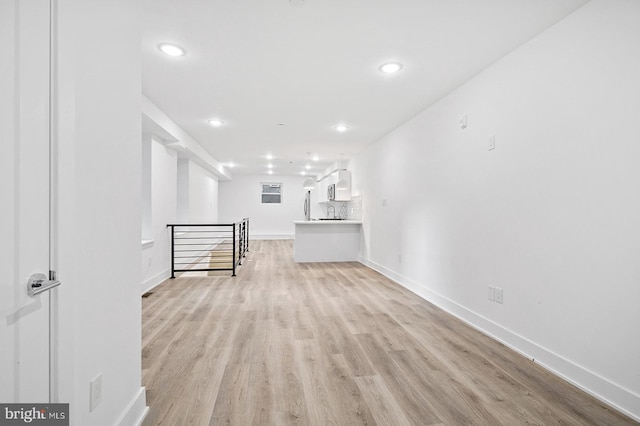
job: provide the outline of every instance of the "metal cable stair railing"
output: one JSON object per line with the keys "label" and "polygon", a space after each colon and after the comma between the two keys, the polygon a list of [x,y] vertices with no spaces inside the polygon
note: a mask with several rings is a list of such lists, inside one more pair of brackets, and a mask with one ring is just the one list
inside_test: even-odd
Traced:
{"label": "metal cable stair railing", "polygon": [[244,218],[239,222],[227,224],[168,224],[171,244],[171,278],[175,278],[175,273],[196,272],[232,271],[232,276],[236,276],[237,268],[242,265],[242,261],[249,249],[249,218]]}

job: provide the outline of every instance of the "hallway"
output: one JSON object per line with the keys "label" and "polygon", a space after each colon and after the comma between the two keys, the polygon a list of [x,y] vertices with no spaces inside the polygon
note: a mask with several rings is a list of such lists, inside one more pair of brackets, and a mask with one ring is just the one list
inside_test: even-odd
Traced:
{"label": "hallway", "polygon": [[328,264],[295,264],[292,259],[291,240],[253,241],[237,277],[191,277],[165,281],[143,299],[143,380],[150,409],[144,425],[279,425],[290,424],[313,425],[437,425],[484,424],[488,425],[551,424],[636,424],[521,356],[457,320],[374,271],[356,263]]}

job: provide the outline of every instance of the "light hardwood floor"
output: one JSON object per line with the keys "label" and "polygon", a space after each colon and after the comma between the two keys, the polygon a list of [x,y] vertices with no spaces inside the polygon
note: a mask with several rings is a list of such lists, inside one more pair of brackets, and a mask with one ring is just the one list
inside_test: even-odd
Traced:
{"label": "light hardwood floor", "polygon": [[466,325],[370,269],[356,263],[328,264],[297,264],[292,261],[292,241],[254,241],[237,277],[178,278],[165,282],[143,299],[143,380],[150,409],[144,425],[480,425],[623,425],[636,423],[552,375],[535,364]]}

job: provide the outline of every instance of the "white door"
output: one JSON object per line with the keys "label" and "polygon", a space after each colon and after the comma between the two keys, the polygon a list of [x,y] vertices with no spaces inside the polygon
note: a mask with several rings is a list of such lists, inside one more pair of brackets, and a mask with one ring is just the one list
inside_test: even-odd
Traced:
{"label": "white door", "polygon": [[0,271],[0,384],[0,403],[41,403],[52,402],[49,398],[49,315],[51,290],[35,296],[27,295],[27,279],[34,273],[49,274],[50,150],[50,100],[50,5],[49,0],[1,0],[0,5],[0,106]]}

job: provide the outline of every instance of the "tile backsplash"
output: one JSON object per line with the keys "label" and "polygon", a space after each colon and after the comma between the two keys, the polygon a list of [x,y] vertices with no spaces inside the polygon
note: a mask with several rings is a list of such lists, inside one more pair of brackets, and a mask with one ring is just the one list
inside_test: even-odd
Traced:
{"label": "tile backsplash", "polygon": [[362,220],[362,195],[352,196],[352,200],[346,203],[347,211],[347,219],[354,220]]}
{"label": "tile backsplash", "polygon": [[353,196],[351,201],[333,201],[321,203],[323,217],[333,217],[333,213],[337,219],[362,220],[362,196]]}

